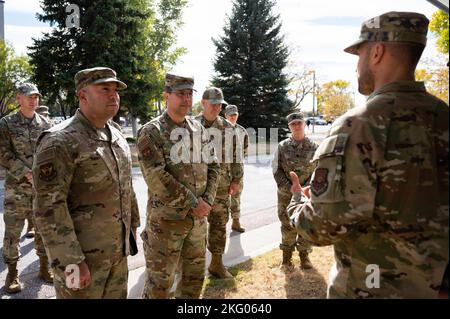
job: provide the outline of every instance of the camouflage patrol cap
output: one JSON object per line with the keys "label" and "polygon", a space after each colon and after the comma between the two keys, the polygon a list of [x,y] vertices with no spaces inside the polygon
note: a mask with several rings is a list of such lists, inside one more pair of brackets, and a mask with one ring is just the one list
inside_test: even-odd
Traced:
{"label": "camouflage patrol cap", "polygon": [[292,124],[291,123],[300,121],[303,122],[304,120],[303,114],[299,112],[297,112],[289,114],[286,118],[288,122],[288,125]]}
{"label": "camouflage patrol cap", "polygon": [[167,73],[165,79],[165,87],[171,89],[171,91],[188,90],[194,90],[194,79],[193,77],[178,75],[180,74],[175,74]]}
{"label": "camouflage patrol cap", "polygon": [[224,111],[225,114],[230,116],[231,115],[235,115],[239,114],[238,111],[238,107],[235,105],[230,105],[226,106],[226,107]]}
{"label": "camouflage patrol cap", "polygon": [[42,105],[38,107],[35,110],[36,113],[41,114],[49,114],[49,108],[46,106]]}
{"label": "camouflage patrol cap", "polygon": [[224,99],[223,93],[221,89],[216,87],[211,87],[209,88],[208,88],[204,91],[202,99],[209,101],[212,104],[217,104],[228,105],[228,104]]}
{"label": "camouflage patrol cap", "polygon": [[76,74],[74,78],[75,82],[75,86],[77,91],[84,87],[88,85],[105,83],[114,82],[118,84],[118,89],[122,90],[127,88],[127,85],[121,81],[117,79],[115,71],[110,68],[104,67],[94,67],[96,68],[85,69],[80,71]]}
{"label": "camouflage patrol cap", "polygon": [[427,35],[429,20],[422,14],[411,12],[396,12],[392,11],[370,19],[364,22],[361,27],[361,31],[359,39],[350,46],[344,49],[345,52],[357,55],[358,46],[367,41],[374,42],[405,42],[421,44],[425,46],[427,42]]}
{"label": "camouflage patrol cap", "polygon": [[36,94],[42,97],[38,89],[35,84],[29,83],[22,83],[18,88],[18,93],[22,95],[29,96]]}

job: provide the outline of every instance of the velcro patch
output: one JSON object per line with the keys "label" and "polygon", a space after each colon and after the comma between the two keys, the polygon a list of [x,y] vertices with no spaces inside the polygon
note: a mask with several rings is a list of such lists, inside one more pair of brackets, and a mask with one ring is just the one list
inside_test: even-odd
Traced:
{"label": "velcro patch", "polygon": [[311,162],[313,162],[325,157],[336,156],[344,156],[346,146],[348,141],[349,135],[346,133],[340,133],[335,135],[330,136],[323,140],[317,149]]}
{"label": "velcro patch", "polygon": [[36,163],[38,164],[52,160],[56,157],[56,152],[54,147],[51,147],[41,152],[36,155]]}

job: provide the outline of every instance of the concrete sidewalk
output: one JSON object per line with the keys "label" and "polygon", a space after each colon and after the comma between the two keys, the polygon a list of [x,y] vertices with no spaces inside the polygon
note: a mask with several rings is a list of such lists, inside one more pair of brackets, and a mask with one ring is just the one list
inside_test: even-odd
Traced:
{"label": "concrete sidewalk", "polygon": [[[233,232],[228,236],[225,250],[226,252],[223,259],[226,266],[230,267],[246,261],[252,258],[265,253],[279,246],[281,239],[280,223],[276,222],[244,233],[239,233]],[[141,297],[146,275],[145,272],[145,267],[140,267],[129,272],[128,287],[128,299],[140,299]],[[206,265],[209,265],[211,254],[207,250]]]}

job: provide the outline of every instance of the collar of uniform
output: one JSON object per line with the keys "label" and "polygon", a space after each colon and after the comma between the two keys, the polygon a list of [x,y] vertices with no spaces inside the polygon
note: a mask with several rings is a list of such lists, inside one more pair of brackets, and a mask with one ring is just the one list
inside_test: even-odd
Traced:
{"label": "collar of uniform", "polygon": [[119,140],[122,135],[121,131],[120,131],[108,122],[107,125],[108,126],[111,133],[111,142],[114,143],[118,140]]}
{"label": "collar of uniform", "polygon": [[221,126],[222,122],[222,120],[221,116],[217,116],[217,118],[213,121],[211,122],[206,119],[202,113],[201,116],[201,123],[205,128],[216,127],[216,128]]}
{"label": "collar of uniform", "polygon": [[226,119],[227,122],[234,128],[239,128],[238,124],[237,123],[235,124],[232,123]]}
{"label": "collar of uniform", "polygon": [[20,111],[18,112],[17,112],[21,124],[29,124],[33,126],[38,126],[42,123],[42,119],[39,117],[37,113],[35,113],[33,118],[30,122],[29,119],[25,117],[21,111]]}
{"label": "collar of uniform", "polygon": [[185,127],[185,124],[187,120],[186,121],[186,117],[184,121],[184,122],[179,125],[174,122],[169,116],[167,111],[165,111],[162,116],[163,120],[167,123],[168,127],[170,130],[176,128],[181,128]]}
{"label": "collar of uniform", "polygon": [[186,118],[186,128],[192,132],[196,132],[197,130],[197,129],[194,124],[192,119],[188,118]]}
{"label": "collar of uniform", "polygon": [[305,135],[304,139],[300,140],[295,140],[291,135],[290,140],[291,138],[291,143],[295,145],[295,146],[299,146],[306,142],[306,137]]}
{"label": "collar of uniform", "polygon": [[[99,135],[96,128],[94,127],[84,115],[79,108],[76,112],[75,115],[75,119],[79,121],[87,130],[86,131],[91,139],[96,140],[107,141],[102,138]],[[109,123],[106,123],[106,127],[108,127],[111,133],[111,142],[114,143],[118,138],[115,133],[113,129]]]}
{"label": "collar of uniform", "polygon": [[378,95],[389,92],[426,92],[424,82],[410,81],[397,81],[389,83],[388,83],[372,93],[368,98],[368,100],[374,99],[373,98]]}
{"label": "collar of uniform", "polygon": [[36,112],[35,115],[31,123],[33,123],[31,124],[35,126],[39,126],[41,125],[43,121],[41,117]]}

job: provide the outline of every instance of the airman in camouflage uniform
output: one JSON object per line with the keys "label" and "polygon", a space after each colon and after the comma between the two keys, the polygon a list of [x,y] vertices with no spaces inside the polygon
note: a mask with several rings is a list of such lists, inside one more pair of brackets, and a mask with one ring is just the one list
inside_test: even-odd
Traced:
{"label": "airman in camouflage uniform", "polygon": [[[5,288],[8,293],[16,293],[22,290],[18,277],[17,264],[19,257],[19,242],[25,219],[28,219],[29,226],[33,226],[32,209],[32,181],[31,171],[36,141],[40,133],[50,127],[50,123],[46,119],[35,112],[41,95],[35,85],[26,83],[19,87],[17,96],[20,106],[19,112],[1,119],[0,124],[0,165],[6,169],[5,194],[5,210],[4,214],[5,230],[3,242],[3,257],[8,267],[8,273],[5,283]],[[40,260],[39,277],[48,282],[53,282],[52,274],[48,268],[48,261],[40,235],[35,233],[35,248]]]}
{"label": "airman in camouflage uniform", "polygon": [[120,101],[118,90],[125,89],[126,85],[117,79],[115,71],[108,68],[99,67],[80,71],[75,76],[75,84],[80,107],[74,116],[42,134],[38,142],[33,168],[36,195],[34,199],[33,208],[37,226],[40,231],[55,274],[56,298],[126,298],[128,273],[127,258],[133,248],[135,230],[139,225],[139,214],[135,194],[132,187],[131,156],[129,145],[120,131],[110,120],[118,111]]}
{"label": "airman in camouflage uniform", "polygon": [[203,113],[195,118],[207,129],[209,134],[213,136],[221,168],[218,188],[216,197],[210,214],[208,217],[208,249],[212,254],[212,259],[208,269],[209,273],[219,278],[232,278],[232,276],[228,271],[223,264],[222,257],[224,253],[226,242],[226,227],[229,217],[229,212],[231,204],[231,196],[237,193],[239,189],[239,185],[243,177],[242,158],[237,161],[236,144],[233,143],[234,128],[232,124],[219,115],[223,105],[228,105],[224,100],[223,93],[219,88],[212,87],[205,90],[202,97]]}
{"label": "airman in camouflage uniform", "polygon": [[50,116],[49,107],[44,105],[40,105],[36,110],[37,113],[45,117],[51,124],[52,126],[56,125],[54,123],[54,121]]}
{"label": "airman in camouflage uniform", "polygon": [[[165,299],[172,297],[170,293],[179,264],[181,271],[181,279],[177,287],[175,298],[199,298],[203,285],[205,270],[206,238],[206,217],[210,212],[216,193],[219,174],[219,166],[215,157],[214,148],[207,135],[205,128],[196,121],[187,116],[192,106],[192,98],[194,78],[173,74],[166,74],[166,80],[164,96],[168,109],[161,115],[143,126],[138,133],[139,162],[148,188],[147,221],[145,229],[141,235],[144,242],[144,250],[147,267],[147,275],[142,298]],[[199,150],[204,155],[200,159]]]}
{"label": "airman in camouflage uniform", "polygon": [[[248,156],[249,138],[248,134],[245,128],[237,123],[238,117],[239,116],[238,109],[237,105],[228,105],[224,111],[226,119],[235,127],[236,133],[236,140],[240,145],[236,152],[239,152],[241,148],[245,159]],[[239,184],[239,188],[237,193],[231,197],[231,204],[230,208],[232,220],[232,230],[239,232],[245,232],[245,229],[241,226],[240,221],[240,205],[244,179],[242,178]],[[244,171],[244,165],[243,161],[240,163],[242,171]]]}
{"label": "airman in camouflage uniform", "polygon": [[317,165],[312,178],[310,190],[302,190],[292,173],[295,194],[288,210],[292,215],[292,221],[301,235],[317,245],[334,245],[336,263],[330,275],[329,298],[437,298],[449,257],[449,236],[448,232],[449,214],[449,169],[448,165],[449,143],[449,108],[444,102],[426,92],[424,83],[414,81],[414,72],[426,43],[428,19],[421,14],[406,12],[389,12],[363,23],[360,40],[344,51],[359,55],[358,70],[359,91],[365,95],[370,95],[365,106],[352,109],[334,123],[327,137],[321,144],[312,159]]}
{"label": "airman in camouflage uniform", "polygon": [[[49,122],[51,126],[55,126],[54,125],[53,121],[49,118],[49,109],[47,106],[41,105],[37,107],[35,111],[36,113],[42,116]],[[29,217],[31,218],[27,218],[28,225],[27,227],[27,231],[25,237],[28,238],[32,238],[35,236],[35,232],[31,216]]]}
{"label": "airman in camouflage uniform", "polygon": [[313,268],[308,256],[311,250],[311,246],[302,236],[297,234],[296,230],[291,225],[286,209],[290,202],[292,197],[291,188],[292,184],[289,178],[289,173],[294,170],[299,176],[302,183],[306,185],[309,181],[315,166],[310,161],[313,157],[314,153],[317,148],[317,144],[305,136],[305,124],[303,115],[297,112],[288,115],[287,120],[292,136],[279,143],[272,164],[274,177],[278,188],[277,192],[278,202],[278,216],[281,223],[281,228],[282,240],[280,247],[283,253],[282,268],[292,269],[292,254],[296,247],[299,252],[302,269],[308,269]]}

